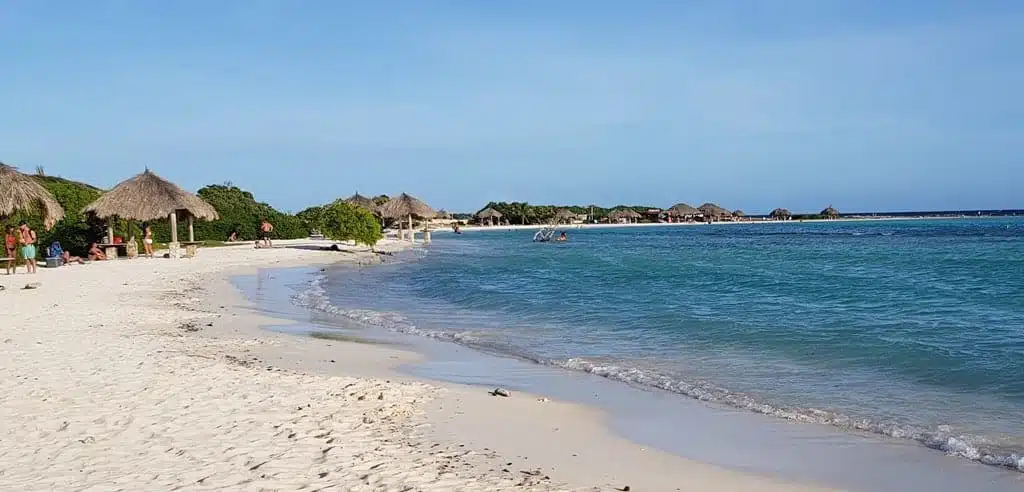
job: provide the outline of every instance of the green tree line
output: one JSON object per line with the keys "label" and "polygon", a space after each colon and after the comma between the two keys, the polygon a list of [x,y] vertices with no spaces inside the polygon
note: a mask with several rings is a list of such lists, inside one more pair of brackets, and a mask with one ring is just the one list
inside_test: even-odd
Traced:
{"label": "green tree line", "polygon": [[656,207],[639,205],[621,205],[609,208],[593,206],[568,205],[564,206],[550,205],[532,205],[526,202],[490,202],[476,213],[492,207],[503,215],[502,219],[514,224],[540,224],[547,223],[554,219],[559,210],[567,209],[576,214],[591,215],[592,219],[601,220],[614,210],[621,209],[631,209],[641,213]]}

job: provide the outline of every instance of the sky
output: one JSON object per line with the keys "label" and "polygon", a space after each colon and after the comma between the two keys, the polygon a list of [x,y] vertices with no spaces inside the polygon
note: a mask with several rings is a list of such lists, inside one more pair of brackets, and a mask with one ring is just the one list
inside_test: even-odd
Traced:
{"label": "sky", "polygon": [[294,0],[146,1],[0,0],[0,111],[0,160],[29,172],[37,169],[107,188],[148,168],[190,190],[230,181],[280,209],[294,211],[349,195],[409,192],[444,210],[474,212],[491,200],[554,204],[700,204],[708,201],[750,213],[766,213],[777,206],[808,213],[831,205],[843,211],[871,211],[1024,208],[1024,96],[1024,1],[781,0],[717,1],[379,1],[375,2]]}

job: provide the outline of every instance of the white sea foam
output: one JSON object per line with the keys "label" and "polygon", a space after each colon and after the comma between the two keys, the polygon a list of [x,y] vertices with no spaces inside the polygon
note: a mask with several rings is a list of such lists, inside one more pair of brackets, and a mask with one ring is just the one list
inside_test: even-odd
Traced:
{"label": "white sea foam", "polygon": [[722,404],[793,421],[828,425],[851,430],[874,433],[894,438],[914,440],[927,447],[942,451],[949,455],[980,462],[988,465],[1001,466],[1024,472],[1024,452],[992,444],[979,436],[953,435],[952,427],[943,425],[932,429],[921,428],[912,425],[853,417],[822,409],[777,406],[754,398],[743,393],[733,392],[704,381],[687,382],[635,368],[596,363],[578,358],[560,361],[540,361],[551,365],[593,374],[631,384],[653,387],[685,395],[699,400]]}

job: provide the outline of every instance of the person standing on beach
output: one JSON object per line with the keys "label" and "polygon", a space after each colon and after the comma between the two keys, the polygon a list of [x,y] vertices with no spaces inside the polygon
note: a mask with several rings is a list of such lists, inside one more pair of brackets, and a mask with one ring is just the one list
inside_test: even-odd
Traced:
{"label": "person standing on beach", "polygon": [[17,252],[18,238],[16,235],[14,227],[9,226],[6,228],[5,241],[5,257],[8,258],[6,266],[6,273],[9,275],[16,273],[17,262]]}
{"label": "person standing on beach", "polygon": [[27,273],[36,273],[36,246],[37,234],[25,222],[21,222],[19,230],[19,241],[21,245],[21,250],[27,269]]}
{"label": "person standing on beach", "polygon": [[144,244],[144,251],[146,255],[150,258],[154,258],[153,245],[152,231],[150,226],[147,222],[143,224],[144,234],[143,242]]}
{"label": "person standing on beach", "polygon": [[270,222],[263,218],[260,228],[261,232],[261,237],[263,241],[263,247],[272,247],[272,242],[271,238],[274,227]]}

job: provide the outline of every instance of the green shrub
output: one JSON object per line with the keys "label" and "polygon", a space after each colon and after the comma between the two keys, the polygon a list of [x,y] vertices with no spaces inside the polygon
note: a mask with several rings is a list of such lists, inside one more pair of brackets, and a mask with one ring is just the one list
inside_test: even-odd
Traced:
{"label": "green shrub", "polygon": [[345,240],[352,240],[359,244],[364,244],[372,247],[383,237],[379,224],[375,216],[366,209],[343,202],[336,202],[322,208],[322,212],[319,217],[319,227],[324,235],[331,239],[340,241]]}

